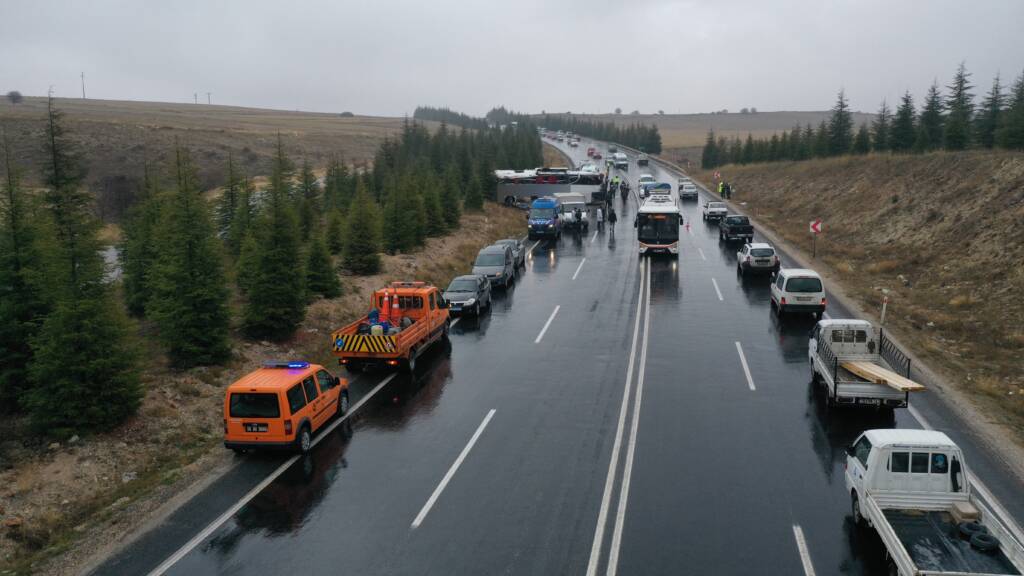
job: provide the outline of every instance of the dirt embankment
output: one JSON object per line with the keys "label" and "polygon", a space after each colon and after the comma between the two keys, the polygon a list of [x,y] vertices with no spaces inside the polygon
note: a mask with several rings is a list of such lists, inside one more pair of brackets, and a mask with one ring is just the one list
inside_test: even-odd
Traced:
{"label": "dirt embankment", "polygon": [[441,286],[465,270],[479,248],[501,238],[522,236],[522,212],[487,202],[483,214],[464,214],[460,230],[448,236],[428,240],[426,246],[415,253],[383,257],[383,272],[367,277],[342,276],[343,295],[336,299],[316,301],[309,306],[305,319],[291,341],[278,345],[234,337],[232,359],[227,365],[178,372],[168,369],[155,344],[144,352],[151,361],[143,378],[147,391],[138,414],[108,434],[49,445],[25,444],[11,439],[25,436],[25,421],[0,420],[0,574],[74,574],[99,551],[104,551],[145,524],[167,502],[183,497],[233,466],[235,458],[221,447],[222,401],[225,387],[269,358],[303,358],[329,366],[337,366],[328,348],[329,332],[365,313],[371,291],[392,280],[425,280]]}
{"label": "dirt embankment", "polygon": [[[885,290],[890,297],[885,324],[898,332],[909,346],[977,405],[989,420],[1009,428],[1024,445],[1024,240],[1024,154],[1005,152],[965,152],[904,156],[876,155],[801,162],[722,167],[722,178],[735,184],[734,202],[744,203],[750,214],[785,239],[810,252],[809,222],[821,217],[825,232],[818,240],[817,257],[864,308],[879,314]],[[711,182],[710,173],[695,173],[702,181]]]}

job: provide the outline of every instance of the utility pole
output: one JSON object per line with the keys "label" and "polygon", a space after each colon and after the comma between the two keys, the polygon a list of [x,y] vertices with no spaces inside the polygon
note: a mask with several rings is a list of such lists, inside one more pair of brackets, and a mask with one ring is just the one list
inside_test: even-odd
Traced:
{"label": "utility pole", "polygon": [[86,99],[86,95],[84,77],[84,72],[85,71],[81,72],[81,81],[82,95],[82,99]]}
{"label": "utility pole", "polygon": [[210,104],[212,104],[211,93],[212,92],[206,92],[208,102],[208,106]]}
{"label": "utility pole", "polygon": [[197,104],[198,102],[198,94],[196,93],[194,93],[194,103]]}

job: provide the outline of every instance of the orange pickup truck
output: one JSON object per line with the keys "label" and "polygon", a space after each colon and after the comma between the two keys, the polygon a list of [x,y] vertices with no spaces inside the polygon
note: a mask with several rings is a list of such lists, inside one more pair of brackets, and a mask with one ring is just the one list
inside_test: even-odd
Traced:
{"label": "orange pickup truck", "polygon": [[389,286],[376,290],[371,297],[371,312],[365,317],[337,330],[332,333],[332,346],[335,355],[339,357],[339,363],[352,372],[358,372],[368,367],[391,367],[413,371],[418,357],[426,351],[430,345],[448,336],[450,323],[448,306],[437,287],[421,282],[393,282]]}

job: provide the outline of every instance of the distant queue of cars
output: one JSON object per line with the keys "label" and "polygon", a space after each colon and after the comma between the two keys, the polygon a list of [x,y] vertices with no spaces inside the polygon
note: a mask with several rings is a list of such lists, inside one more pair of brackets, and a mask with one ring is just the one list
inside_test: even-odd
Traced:
{"label": "distant queue of cars", "polygon": [[472,265],[472,273],[454,278],[444,292],[443,296],[448,305],[450,313],[454,315],[469,314],[477,317],[485,310],[490,308],[492,300],[492,287],[506,288],[515,282],[520,270],[525,267],[525,257],[526,249],[521,240],[512,238],[499,241],[480,250]]}

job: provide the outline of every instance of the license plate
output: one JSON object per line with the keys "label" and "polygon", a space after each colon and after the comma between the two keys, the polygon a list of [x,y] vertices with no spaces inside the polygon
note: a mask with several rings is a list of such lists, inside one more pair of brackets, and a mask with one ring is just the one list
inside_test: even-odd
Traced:
{"label": "license plate", "polygon": [[761,265],[769,264],[769,261],[765,259],[758,259],[754,261],[756,262],[754,263]]}
{"label": "license plate", "polygon": [[267,432],[268,428],[266,423],[245,423],[244,428],[246,432],[256,433],[261,432]]}
{"label": "license plate", "polygon": [[860,404],[875,405],[879,405],[881,402],[881,400],[876,398],[877,399],[867,399],[861,398],[863,399],[859,399]]}
{"label": "license plate", "polygon": [[799,301],[803,302],[806,301],[811,301],[812,299],[812,297],[797,297],[796,300]]}

